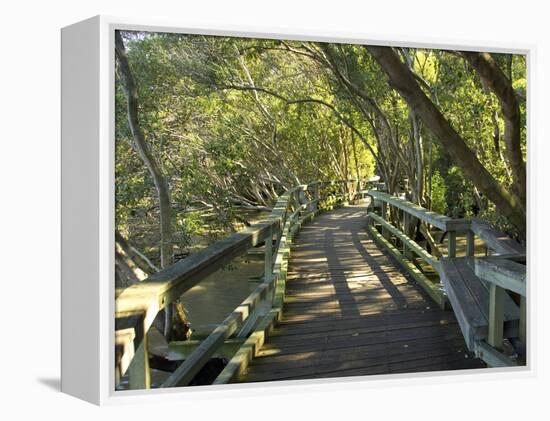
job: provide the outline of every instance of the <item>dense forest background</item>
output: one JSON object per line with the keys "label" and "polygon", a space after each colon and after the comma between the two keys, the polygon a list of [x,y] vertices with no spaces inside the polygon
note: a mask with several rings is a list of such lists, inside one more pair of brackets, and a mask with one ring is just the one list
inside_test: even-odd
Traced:
{"label": "dense forest background", "polygon": [[316,180],[366,179],[379,175],[390,193],[405,193],[410,201],[454,218],[481,217],[521,241],[525,241],[526,56],[404,48],[137,32],[116,32],[116,252],[117,286],[126,286],[263,217],[279,195],[291,186]]}

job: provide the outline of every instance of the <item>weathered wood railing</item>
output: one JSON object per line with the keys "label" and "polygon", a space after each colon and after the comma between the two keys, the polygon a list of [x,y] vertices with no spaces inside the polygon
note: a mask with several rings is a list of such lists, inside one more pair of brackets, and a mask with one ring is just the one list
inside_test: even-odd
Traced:
{"label": "weathered wood railing", "polygon": [[[525,268],[525,249],[519,244],[479,219],[455,219],[432,212],[408,201],[377,190],[369,190],[368,194],[378,206],[379,215],[372,211],[368,215],[368,230],[374,238],[390,252],[396,259],[443,309],[450,301],[469,349],[491,366],[518,365],[515,361],[502,353],[504,337],[516,342],[520,353],[525,353],[526,335],[526,291]],[[447,236],[447,256],[438,259],[396,226],[396,214],[403,221],[402,226],[407,227],[412,217],[427,223],[427,228],[434,227],[442,231]],[[437,272],[440,282],[428,279],[415,261],[419,257]],[[476,237],[482,240],[486,247],[485,252],[489,257],[475,255],[475,245]],[[457,238],[464,235],[467,244],[457,256]],[[390,215],[394,216],[392,225]],[[396,247],[399,243],[401,250]]]}
{"label": "weathered wood railing", "polygon": [[[147,335],[158,313],[206,277],[254,247],[265,244],[265,263],[263,280],[258,286],[185,360],[164,382],[161,387],[187,385],[230,336],[236,335],[244,340],[243,344],[215,383],[228,382],[245,367],[258,343],[262,341],[262,334],[281,316],[287,263],[291,239],[305,221],[315,216],[320,210],[319,204],[331,197],[331,203],[340,203],[349,201],[353,194],[355,180],[326,181],[297,186],[285,192],[279,199],[267,219],[240,232],[236,233],[124,290],[115,301],[115,376],[117,385],[123,375],[128,374],[130,389],[151,388]],[[327,190],[327,197],[321,197],[321,190]]]}
{"label": "weathered wood railing", "polygon": [[515,254],[480,258],[475,260],[475,274],[488,283],[490,296],[488,333],[486,341],[481,340],[476,343],[476,353],[483,359],[487,360],[493,366],[508,366],[517,365],[517,361],[513,360],[501,352],[504,344],[504,328],[505,300],[507,296],[507,291],[513,292],[519,296],[519,322],[517,338],[519,342],[516,346],[521,354],[525,356],[526,336],[526,295],[527,297],[525,255]]}
{"label": "weathered wood railing", "polygon": [[[439,272],[439,259],[430,253],[401,230],[390,222],[389,216],[391,208],[394,208],[394,215],[399,215],[403,222],[404,227],[410,226],[412,218],[416,218],[435,228],[447,233],[448,257],[456,257],[456,242],[457,234],[469,235],[470,221],[463,219],[454,219],[428,210],[404,199],[392,196],[386,193],[375,190],[369,190],[368,195],[372,197],[374,202],[380,203],[379,215],[370,211],[368,215],[369,225],[369,230],[381,244],[385,246],[403,267],[410,272],[414,279],[423,287],[439,306],[445,307],[447,300],[446,294],[442,287],[429,280],[413,263],[416,255],[432,267],[435,271]],[[389,240],[392,234],[399,240],[402,248],[400,252]],[[376,223],[381,225],[381,233],[373,228]],[[473,255],[473,248],[468,250],[468,254]]]}

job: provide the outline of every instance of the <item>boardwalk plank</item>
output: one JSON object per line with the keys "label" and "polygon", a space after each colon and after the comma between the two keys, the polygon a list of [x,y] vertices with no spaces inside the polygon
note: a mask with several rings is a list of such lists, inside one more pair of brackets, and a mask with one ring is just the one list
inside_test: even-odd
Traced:
{"label": "boardwalk plank", "polygon": [[264,381],[397,373],[477,368],[484,367],[483,363],[469,355],[459,326],[453,312],[441,310],[415,282],[399,270],[392,259],[377,247],[364,230],[367,207],[359,205],[341,209],[322,215],[304,227],[294,241],[287,279],[285,303],[282,321],[275,328],[239,381]]}
{"label": "boardwalk plank", "polygon": [[466,359],[464,350],[459,349],[457,341],[450,341],[413,348],[395,347],[390,350],[386,348],[371,352],[367,355],[362,354],[354,356],[346,355],[346,358],[335,361],[325,361],[321,358],[314,363],[305,365],[300,361],[272,366],[274,364],[252,365],[253,375],[249,375],[251,381],[257,381],[263,378],[271,380],[307,375],[316,376],[333,373],[339,375],[350,370],[360,370],[383,365],[394,368],[402,364],[420,360],[428,360],[432,363],[434,358],[448,357],[462,359]]}

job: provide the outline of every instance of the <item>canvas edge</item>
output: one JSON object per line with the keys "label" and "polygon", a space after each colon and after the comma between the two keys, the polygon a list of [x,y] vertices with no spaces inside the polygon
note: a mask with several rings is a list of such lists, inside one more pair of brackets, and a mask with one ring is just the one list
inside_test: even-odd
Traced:
{"label": "canvas edge", "polygon": [[101,285],[99,273],[99,198],[99,148],[100,100],[99,59],[101,55],[99,41],[99,18],[95,17],[62,29],[61,34],[61,331],[61,391],[90,402],[98,404],[100,400],[100,360],[101,336],[99,319],[100,309],[99,289]]}

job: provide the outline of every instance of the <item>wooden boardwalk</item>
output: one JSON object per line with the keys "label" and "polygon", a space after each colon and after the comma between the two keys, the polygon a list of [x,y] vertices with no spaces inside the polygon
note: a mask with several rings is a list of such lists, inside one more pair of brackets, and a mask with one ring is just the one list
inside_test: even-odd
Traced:
{"label": "wooden boardwalk", "polygon": [[452,311],[442,311],[415,282],[397,268],[396,264],[376,246],[365,231],[367,209],[364,204],[339,209],[321,216],[303,227],[293,246],[289,268],[283,320],[275,328],[240,380],[244,382],[335,377],[477,368],[486,367],[483,362],[469,355],[462,334]]}

